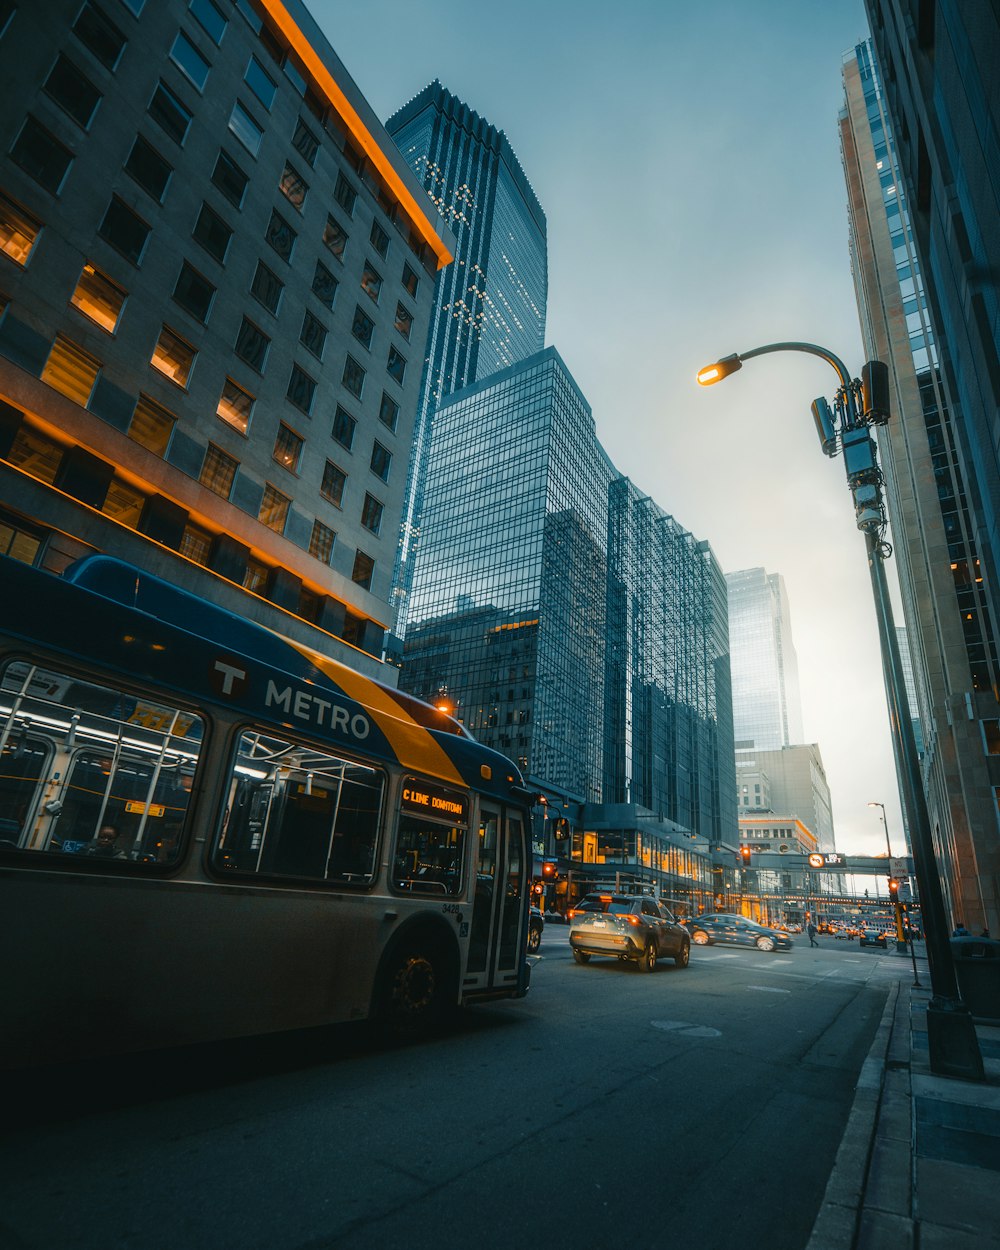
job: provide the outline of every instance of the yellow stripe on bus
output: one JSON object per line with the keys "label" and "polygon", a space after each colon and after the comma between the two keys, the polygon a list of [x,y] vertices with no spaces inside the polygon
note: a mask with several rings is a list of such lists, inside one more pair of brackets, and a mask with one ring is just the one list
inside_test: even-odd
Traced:
{"label": "yellow stripe on bus", "polygon": [[417,723],[392,697],[390,692],[365,676],[284,635],[279,636],[329,677],[350,697],[367,709],[386,738],[403,766],[435,776],[454,785],[463,786],[467,783],[448,756],[425,727]]}

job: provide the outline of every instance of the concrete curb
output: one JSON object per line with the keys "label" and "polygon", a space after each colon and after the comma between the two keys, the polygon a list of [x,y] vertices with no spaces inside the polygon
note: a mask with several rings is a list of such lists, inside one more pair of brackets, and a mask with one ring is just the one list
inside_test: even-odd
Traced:
{"label": "concrete curb", "polygon": [[854,1100],[819,1211],[806,1250],[852,1250],[857,1238],[873,1149],[900,986],[898,982],[893,982],[868,1055],[860,1072]]}

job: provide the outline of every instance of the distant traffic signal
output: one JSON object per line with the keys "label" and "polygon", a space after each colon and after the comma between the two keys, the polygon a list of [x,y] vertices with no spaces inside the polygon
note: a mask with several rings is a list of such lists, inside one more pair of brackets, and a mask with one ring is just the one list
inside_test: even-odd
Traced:
{"label": "distant traffic signal", "polygon": [[898,898],[900,882],[894,878],[890,878],[888,881],[888,887],[890,898],[893,902],[896,902]]}
{"label": "distant traffic signal", "polygon": [[556,877],[557,865],[553,862],[547,861],[542,864],[542,876],[545,881],[551,881]]}
{"label": "distant traffic signal", "polygon": [[749,868],[751,861],[752,851],[750,847],[745,845],[740,848],[741,865],[745,868]]}

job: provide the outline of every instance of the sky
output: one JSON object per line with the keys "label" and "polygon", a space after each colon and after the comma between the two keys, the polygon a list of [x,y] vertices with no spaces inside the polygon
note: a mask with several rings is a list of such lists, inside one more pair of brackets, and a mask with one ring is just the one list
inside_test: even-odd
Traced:
{"label": "sky", "polygon": [[308,8],[379,117],[383,120],[434,78],[506,134],[547,215],[549,286],[546,344],[555,346],[593,408],[599,438],[618,469],[698,538],[708,540],[725,572],[757,566],[785,577],[799,665],[806,741],[819,743],[830,786],[838,850],[861,855],[885,852],[885,830],[870,801],[884,802],[894,853],[902,854],[902,826],[864,538],[856,528],[842,460],[822,456],[809,409],[813,398],[834,396],[838,378],[825,362],[799,352],[765,356],[711,389],[697,387],[696,371],[719,357],[774,342],[805,341],[831,349],[857,377],[864,359],[848,249],[847,199],[839,148],[838,115],[843,106],[841,61],[869,31],[861,0],[616,0],[508,0],[504,5],[413,0],[306,0]]}

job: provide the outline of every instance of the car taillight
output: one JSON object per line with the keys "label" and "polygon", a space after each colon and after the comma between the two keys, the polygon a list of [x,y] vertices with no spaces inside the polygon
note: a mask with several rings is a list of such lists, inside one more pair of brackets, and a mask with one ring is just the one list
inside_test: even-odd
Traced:
{"label": "car taillight", "polygon": [[625,919],[634,926],[638,926],[641,922],[641,918],[635,915],[630,914],[623,918]]}

